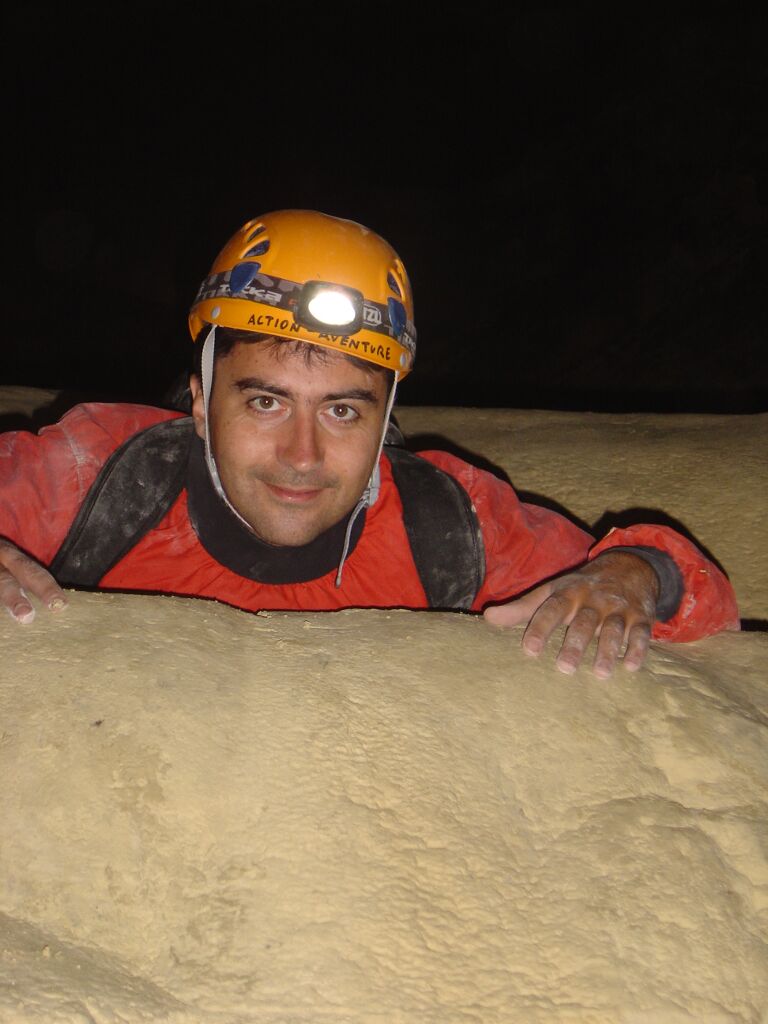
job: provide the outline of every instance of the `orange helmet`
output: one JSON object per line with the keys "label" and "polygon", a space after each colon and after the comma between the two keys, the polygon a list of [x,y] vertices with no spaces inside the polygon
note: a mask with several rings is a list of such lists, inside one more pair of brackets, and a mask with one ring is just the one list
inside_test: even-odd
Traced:
{"label": "orange helmet", "polygon": [[404,267],[396,253],[384,239],[358,223],[307,210],[282,210],[248,221],[224,246],[199,290],[188,317],[193,339],[206,324],[300,340],[348,354],[393,370],[400,380],[412,369],[416,344],[411,287]]}

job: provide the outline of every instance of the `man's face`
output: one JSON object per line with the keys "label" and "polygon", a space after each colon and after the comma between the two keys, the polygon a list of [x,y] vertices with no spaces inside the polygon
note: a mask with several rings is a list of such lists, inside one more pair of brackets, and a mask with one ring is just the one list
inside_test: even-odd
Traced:
{"label": "man's face", "polygon": [[[378,450],[386,404],[387,384],[385,374],[365,372],[338,354],[328,352],[327,361],[313,361],[310,366],[294,349],[261,343],[236,344],[231,352],[217,360],[209,412],[212,447],[221,481],[231,503],[262,540],[274,545],[300,545],[308,543],[351,511],[367,485]],[[192,376],[193,413],[198,435],[204,438],[204,411],[200,381]]]}

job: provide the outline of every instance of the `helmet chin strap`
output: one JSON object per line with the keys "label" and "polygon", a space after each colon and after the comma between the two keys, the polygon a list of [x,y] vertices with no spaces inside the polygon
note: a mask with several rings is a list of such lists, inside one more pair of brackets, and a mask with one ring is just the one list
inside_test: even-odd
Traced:
{"label": "helmet chin strap", "polygon": [[215,348],[215,339],[216,325],[212,325],[204,341],[201,360],[201,378],[204,407],[205,445],[205,460],[211,480],[218,495],[239,520],[253,533],[252,527],[240,514],[229,500],[222,485],[211,447],[209,413],[210,399],[213,381],[213,372]]}
{"label": "helmet chin strap", "polygon": [[343,548],[335,581],[336,588],[341,587],[343,568],[349,548],[352,527],[357,517],[364,508],[373,506],[378,498],[380,489],[380,476],[379,463],[392,411],[397,387],[397,374],[395,376],[387,402],[383,425],[372,473],[365,490],[351,514],[346,531]]}
{"label": "helmet chin strap", "polygon": [[[201,359],[201,379],[204,410],[204,438],[205,460],[211,480],[218,495],[239,520],[253,533],[251,526],[230,502],[222,485],[211,446],[209,412],[211,394],[213,382],[216,325],[212,325],[204,341]],[[380,478],[379,463],[395,399],[398,380],[396,374],[388,397],[383,424],[372,472],[365,490],[351,513],[345,535],[345,539],[335,582],[337,588],[341,586],[343,568],[348,552],[353,524],[362,510],[373,506],[378,498],[380,489]]]}

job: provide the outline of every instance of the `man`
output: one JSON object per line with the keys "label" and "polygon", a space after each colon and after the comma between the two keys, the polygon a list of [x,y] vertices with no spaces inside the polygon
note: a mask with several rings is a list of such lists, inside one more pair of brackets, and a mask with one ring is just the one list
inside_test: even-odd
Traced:
{"label": "man", "polygon": [[411,369],[415,352],[412,296],[405,269],[391,246],[363,226],[310,211],[286,210],[249,221],[228,241],[202,285],[189,316],[198,362],[191,378],[192,418],[140,405],[81,405],[39,435],[9,434],[0,439],[0,582],[0,601],[20,623],[35,616],[29,594],[55,612],[67,599],[57,582],[214,598],[240,608],[328,610],[350,607],[452,607],[483,611],[488,622],[504,626],[527,623],[522,646],[536,656],[559,625],[569,626],[556,663],[563,672],[575,672],[592,638],[597,637],[594,672],[606,678],[622,656],[625,668],[635,671],[645,659],[649,638],[692,639],[739,625],[733,591],[721,573],[689,541],[661,526],[614,531],[599,543],[555,512],[520,504],[511,486],[443,452],[429,452],[419,458],[385,443],[397,384]]}

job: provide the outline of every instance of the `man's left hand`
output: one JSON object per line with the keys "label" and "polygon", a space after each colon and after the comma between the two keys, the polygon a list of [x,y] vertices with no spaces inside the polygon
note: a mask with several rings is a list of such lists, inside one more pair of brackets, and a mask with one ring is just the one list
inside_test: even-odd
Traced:
{"label": "man's left hand", "polygon": [[623,651],[623,664],[630,672],[639,669],[646,658],[660,588],[657,574],[645,560],[634,554],[608,550],[579,569],[544,583],[519,599],[486,609],[483,616],[490,622],[504,627],[528,623],[523,639],[523,649],[527,654],[538,656],[557,627],[565,624],[568,628],[556,661],[557,668],[564,673],[573,673],[581,663],[590,641],[597,636],[597,647],[593,668],[594,674],[603,679],[611,675]]}

